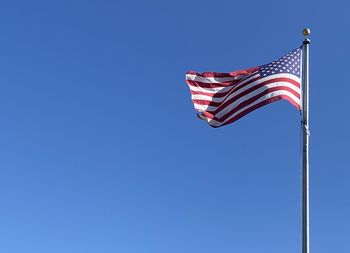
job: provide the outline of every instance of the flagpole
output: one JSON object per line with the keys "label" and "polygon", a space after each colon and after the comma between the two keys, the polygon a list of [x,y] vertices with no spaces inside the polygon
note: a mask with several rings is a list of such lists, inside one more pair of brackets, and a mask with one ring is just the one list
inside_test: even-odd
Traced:
{"label": "flagpole", "polygon": [[302,149],[302,253],[309,253],[309,134],[310,136],[309,127],[309,114],[308,116],[309,108],[309,49],[310,41],[307,37],[311,34],[309,29],[304,29],[303,32],[305,39],[303,42],[303,60],[302,67],[303,65],[302,86]]}

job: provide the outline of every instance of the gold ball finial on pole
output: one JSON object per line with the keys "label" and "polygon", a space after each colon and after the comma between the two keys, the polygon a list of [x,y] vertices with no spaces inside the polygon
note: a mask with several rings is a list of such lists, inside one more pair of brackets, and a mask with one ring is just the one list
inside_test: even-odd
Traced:
{"label": "gold ball finial on pole", "polygon": [[308,36],[309,36],[311,32],[309,28],[304,28],[303,31],[303,35],[307,37]]}

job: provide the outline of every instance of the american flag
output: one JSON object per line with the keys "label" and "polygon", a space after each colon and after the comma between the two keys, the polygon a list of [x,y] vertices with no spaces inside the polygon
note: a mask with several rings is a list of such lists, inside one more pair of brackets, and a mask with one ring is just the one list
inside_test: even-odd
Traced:
{"label": "american flag", "polygon": [[206,120],[211,127],[220,127],[232,123],[250,112],[267,104],[283,99],[288,101],[300,111],[301,105],[301,49],[297,48],[281,58],[270,63],[248,69],[227,73],[209,72],[199,73],[192,71],[186,72],[186,81],[189,86],[193,103],[200,119]]}

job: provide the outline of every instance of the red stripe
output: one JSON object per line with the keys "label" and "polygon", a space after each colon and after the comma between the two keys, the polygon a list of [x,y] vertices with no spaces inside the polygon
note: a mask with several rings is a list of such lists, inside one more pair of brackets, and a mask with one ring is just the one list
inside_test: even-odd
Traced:
{"label": "red stripe", "polygon": [[206,72],[200,73],[193,71],[189,71],[185,73],[187,74],[185,75],[189,74],[198,76],[203,77],[221,77],[219,78],[226,77],[232,77],[232,75],[230,75],[230,73],[211,72]]}
{"label": "red stripe", "polygon": [[190,86],[198,87],[203,88],[219,88],[226,87],[231,85],[235,85],[241,81],[242,80],[234,80],[226,82],[214,83],[207,83],[196,81],[190,80],[186,80],[187,84]]}
{"label": "red stripe", "polygon": [[228,73],[212,72],[208,72],[198,73],[194,71],[189,71],[185,74],[192,74],[203,77],[234,77],[238,75],[246,75],[251,73],[259,69],[259,67],[253,67],[248,69],[235,71]]}
{"label": "red stripe", "polygon": [[240,113],[228,121],[218,126],[214,126],[209,124],[211,127],[216,128],[229,124],[235,121],[236,121],[242,117],[255,110],[266,105],[282,99],[288,101],[293,105],[300,111],[300,105],[299,105],[293,100],[288,96],[284,95],[278,95],[278,96],[265,100],[255,105]]}
{"label": "red stripe", "polygon": [[224,82],[220,82],[216,83],[215,82],[209,83],[197,81],[186,79],[187,84],[190,86],[198,87],[203,88],[211,88],[226,87],[232,85],[238,85],[238,83],[242,82],[247,79],[257,74],[258,74],[258,72],[255,72],[248,74],[241,78]]}

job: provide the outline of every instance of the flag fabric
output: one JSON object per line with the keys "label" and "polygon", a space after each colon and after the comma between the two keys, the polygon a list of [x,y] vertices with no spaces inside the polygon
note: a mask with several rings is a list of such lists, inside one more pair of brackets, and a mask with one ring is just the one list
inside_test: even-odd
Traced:
{"label": "flag fabric", "polygon": [[302,52],[301,48],[297,48],[279,59],[267,64],[243,70],[227,73],[209,72],[199,73],[192,71],[186,72],[186,81],[190,89],[192,99],[195,108],[198,112],[198,117],[208,122],[211,127],[220,127],[232,123],[250,112],[270,103],[283,99],[288,101],[299,110],[301,109],[301,58]]}

